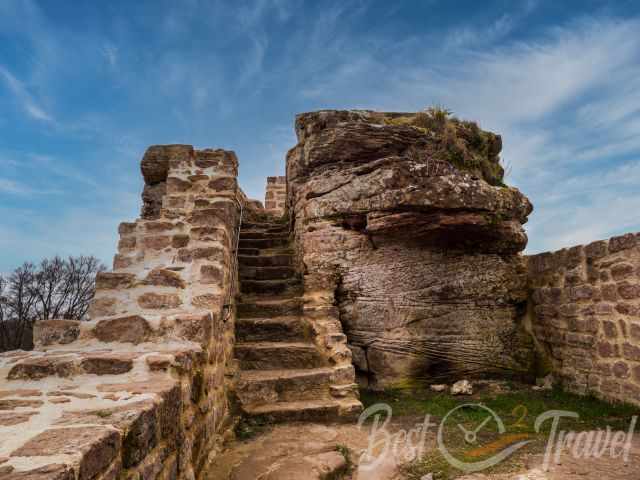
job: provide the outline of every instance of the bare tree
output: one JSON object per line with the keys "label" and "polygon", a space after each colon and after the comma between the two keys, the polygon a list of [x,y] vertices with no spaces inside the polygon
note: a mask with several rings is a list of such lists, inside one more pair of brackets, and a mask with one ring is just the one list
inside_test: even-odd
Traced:
{"label": "bare tree", "polygon": [[48,319],[81,319],[85,317],[94,294],[96,274],[106,268],[93,256],[81,256],[64,259],[59,257],[43,260],[37,267],[31,263],[25,263],[14,271],[7,279],[3,279],[0,290],[0,349],[30,348],[32,344],[31,333],[35,322]]}

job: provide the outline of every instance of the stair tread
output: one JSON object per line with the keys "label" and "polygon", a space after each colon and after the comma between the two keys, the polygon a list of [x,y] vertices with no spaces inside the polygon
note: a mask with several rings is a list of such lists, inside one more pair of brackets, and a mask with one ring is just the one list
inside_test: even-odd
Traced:
{"label": "stair tread", "polygon": [[291,349],[295,348],[308,349],[312,349],[316,350],[316,345],[311,342],[238,342],[235,347],[259,349],[263,348],[267,349],[268,348],[286,348]]}
{"label": "stair tread", "polygon": [[243,223],[241,228],[241,232],[250,230],[257,231],[262,231],[267,233],[271,230],[288,231],[289,229],[288,225],[276,224],[252,223]]}
{"label": "stair tread", "polygon": [[303,401],[279,402],[249,406],[245,406],[244,409],[249,412],[255,414],[259,414],[275,412],[300,411],[305,411],[340,407],[340,402],[335,400],[324,400],[312,401],[307,400]]}
{"label": "stair tread", "polygon": [[265,370],[246,370],[240,372],[240,379],[243,381],[262,381],[297,378],[318,375],[330,375],[333,371],[333,369],[329,367],[318,367],[320,368],[300,369],[287,369]]}
{"label": "stair tread", "polygon": [[273,236],[264,237],[260,236],[254,237],[252,235],[266,234],[267,233],[261,232],[257,232],[247,233],[241,231],[240,236],[240,240],[260,241],[264,241],[266,242],[274,240],[282,241],[286,241],[288,242],[290,238],[288,234],[268,234]]}
{"label": "stair tread", "polygon": [[248,266],[240,265],[240,270],[244,269],[248,269],[250,271],[252,270],[271,271],[290,270],[295,272],[295,271],[292,266],[269,265],[255,266]]}
{"label": "stair tread", "polygon": [[302,322],[303,319],[301,315],[280,315],[282,316],[266,317],[249,317],[239,318],[236,320],[236,324],[241,323],[251,323],[274,324],[278,324],[293,323]]}
{"label": "stair tread", "polygon": [[297,301],[301,301],[301,297],[299,295],[283,296],[270,295],[269,297],[252,295],[243,294],[241,297],[241,301],[237,303],[247,305],[278,305],[290,303]]}
{"label": "stair tread", "polygon": [[243,278],[240,283],[250,284],[248,283],[255,284],[266,285],[275,284],[273,285],[280,284],[291,284],[300,283],[300,279],[293,277],[282,279],[263,279]]}
{"label": "stair tread", "polygon": [[240,239],[250,240],[267,239],[278,239],[289,240],[289,232],[268,232],[257,230],[250,231],[240,231]]}

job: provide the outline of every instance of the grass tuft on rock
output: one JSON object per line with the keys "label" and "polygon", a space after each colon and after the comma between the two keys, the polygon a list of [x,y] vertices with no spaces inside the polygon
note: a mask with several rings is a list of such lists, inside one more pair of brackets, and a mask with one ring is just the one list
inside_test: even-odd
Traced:
{"label": "grass tuft on rock", "polygon": [[483,179],[493,186],[504,186],[504,169],[501,165],[499,156],[502,146],[501,136],[482,130],[476,122],[461,120],[452,115],[451,111],[441,106],[433,106],[415,114],[385,117],[383,121],[388,125],[401,125],[413,127],[422,132],[429,140],[429,145],[433,145],[433,149],[424,149],[424,155],[439,160],[445,160],[461,170],[469,172]]}

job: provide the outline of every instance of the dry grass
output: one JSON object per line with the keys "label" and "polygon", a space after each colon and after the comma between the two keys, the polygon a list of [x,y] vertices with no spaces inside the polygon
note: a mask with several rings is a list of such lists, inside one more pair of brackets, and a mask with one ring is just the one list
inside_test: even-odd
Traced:
{"label": "dry grass", "polygon": [[501,143],[499,136],[481,129],[476,122],[464,121],[452,116],[452,112],[441,106],[434,106],[412,115],[385,118],[384,122],[389,125],[403,125],[410,126],[419,130],[429,138],[429,144],[433,145],[433,149],[424,153],[439,160],[445,160],[458,168],[472,173],[482,178],[492,185],[503,186],[504,170],[500,163],[499,154]]}

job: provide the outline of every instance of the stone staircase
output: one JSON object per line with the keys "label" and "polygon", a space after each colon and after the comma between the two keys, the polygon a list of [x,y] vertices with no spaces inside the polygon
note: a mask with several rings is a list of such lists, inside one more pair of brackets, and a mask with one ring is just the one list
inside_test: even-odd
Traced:
{"label": "stone staircase", "polygon": [[240,286],[237,309],[235,356],[240,366],[240,374],[237,386],[237,396],[244,415],[251,417],[259,416],[274,421],[308,421],[352,419],[362,406],[357,398],[357,389],[351,389],[349,396],[343,393],[352,385],[344,385],[328,358],[316,344],[316,334],[310,321],[303,316],[302,280],[293,267],[293,253],[290,248],[288,226],[273,222],[258,223],[244,222],[241,230],[238,254]]}

